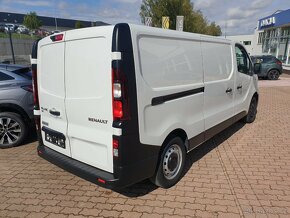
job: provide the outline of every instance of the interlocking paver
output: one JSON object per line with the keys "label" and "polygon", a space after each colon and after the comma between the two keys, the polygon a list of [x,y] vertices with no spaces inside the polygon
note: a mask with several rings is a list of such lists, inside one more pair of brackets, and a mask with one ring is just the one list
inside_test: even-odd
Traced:
{"label": "interlocking paver", "polygon": [[127,188],[120,192],[116,192],[102,188],[73,175],[57,167],[38,157],[36,152],[37,142],[9,149],[0,150],[0,217],[122,217],[245,217],[290,217],[290,109],[290,79],[283,79],[279,81],[261,81],[260,96],[257,120],[252,124],[246,125],[238,123],[219,134],[190,153],[186,165],[187,172],[177,185],[167,190],[155,187],[147,180]]}

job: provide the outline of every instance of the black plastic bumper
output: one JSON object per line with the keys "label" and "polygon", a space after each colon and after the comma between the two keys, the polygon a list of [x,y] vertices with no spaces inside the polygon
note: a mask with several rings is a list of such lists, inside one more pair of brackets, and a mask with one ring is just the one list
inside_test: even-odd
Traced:
{"label": "black plastic bumper", "polygon": [[[123,167],[118,167],[118,173],[119,177],[117,177],[112,173],[107,172],[91,166],[71,158],[45,146],[41,144],[37,148],[39,156],[56,165],[63,169],[84,179],[103,187],[111,189],[120,189],[126,187],[143,180],[153,175],[155,168],[150,165],[156,165],[157,157],[154,156],[144,161],[144,160],[129,166]],[[142,168],[146,167],[148,170],[148,165],[151,172],[146,173]]]}
{"label": "black plastic bumper", "polygon": [[118,178],[114,178],[114,174],[106,172],[86,164],[71,158],[67,156],[53,150],[45,146],[41,145],[39,145],[37,151],[38,149],[38,155],[43,158],[52,163],[67,171],[72,173],[82,178],[91,182],[99,185],[103,187],[112,189],[115,188],[120,187],[119,180]]}

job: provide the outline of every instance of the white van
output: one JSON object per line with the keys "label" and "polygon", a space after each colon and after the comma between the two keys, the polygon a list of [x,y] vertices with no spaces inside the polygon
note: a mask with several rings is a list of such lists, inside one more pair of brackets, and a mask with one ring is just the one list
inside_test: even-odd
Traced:
{"label": "white van", "polygon": [[63,168],[99,185],[110,188],[121,188],[150,177],[156,185],[167,188],[173,185],[180,179],[184,166],[187,153],[213,136],[242,118],[247,122],[253,122],[256,116],[258,98],[257,77],[253,72],[259,70],[260,64],[253,65],[244,47],[240,44],[224,39],[202,35],[128,24],[119,24],[112,26],[95,27],[73,30],[55,34],[34,43],[32,54],[32,63],[34,83],[35,115],[39,136],[38,152],[40,156]]}

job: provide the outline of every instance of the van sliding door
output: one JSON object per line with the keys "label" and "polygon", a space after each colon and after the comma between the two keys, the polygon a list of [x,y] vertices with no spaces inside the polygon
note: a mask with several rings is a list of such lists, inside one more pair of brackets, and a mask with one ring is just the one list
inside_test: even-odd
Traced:
{"label": "van sliding door", "polygon": [[[208,41],[209,39],[207,37],[207,42],[202,42],[202,52],[203,56],[204,76],[205,90],[204,105],[205,127],[206,131],[210,129],[214,131],[207,131],[206,138],[208,138],[212,136],[221,129],[232,124],[232,120],[231,119],[234,115],[234,97],[235,93],[234,86],[234,81],[235,77],[233,63],[233,53],[231,44],[222,43],[218,43],[214,41]],[[222,124],[222,126],[217,126],[218,124]]]}

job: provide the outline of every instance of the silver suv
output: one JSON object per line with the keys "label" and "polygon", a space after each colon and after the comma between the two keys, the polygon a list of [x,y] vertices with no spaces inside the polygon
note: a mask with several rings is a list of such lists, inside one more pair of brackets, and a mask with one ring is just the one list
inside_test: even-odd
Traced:
{"label": "silver suv", "polygon": [[12,65],[0,64],[0,148],[4,148],[16,146],[22,144],[28,134],[29,130],[32,129],[33,111],[32,78],[31,72],[29,68],[18,65]]}

